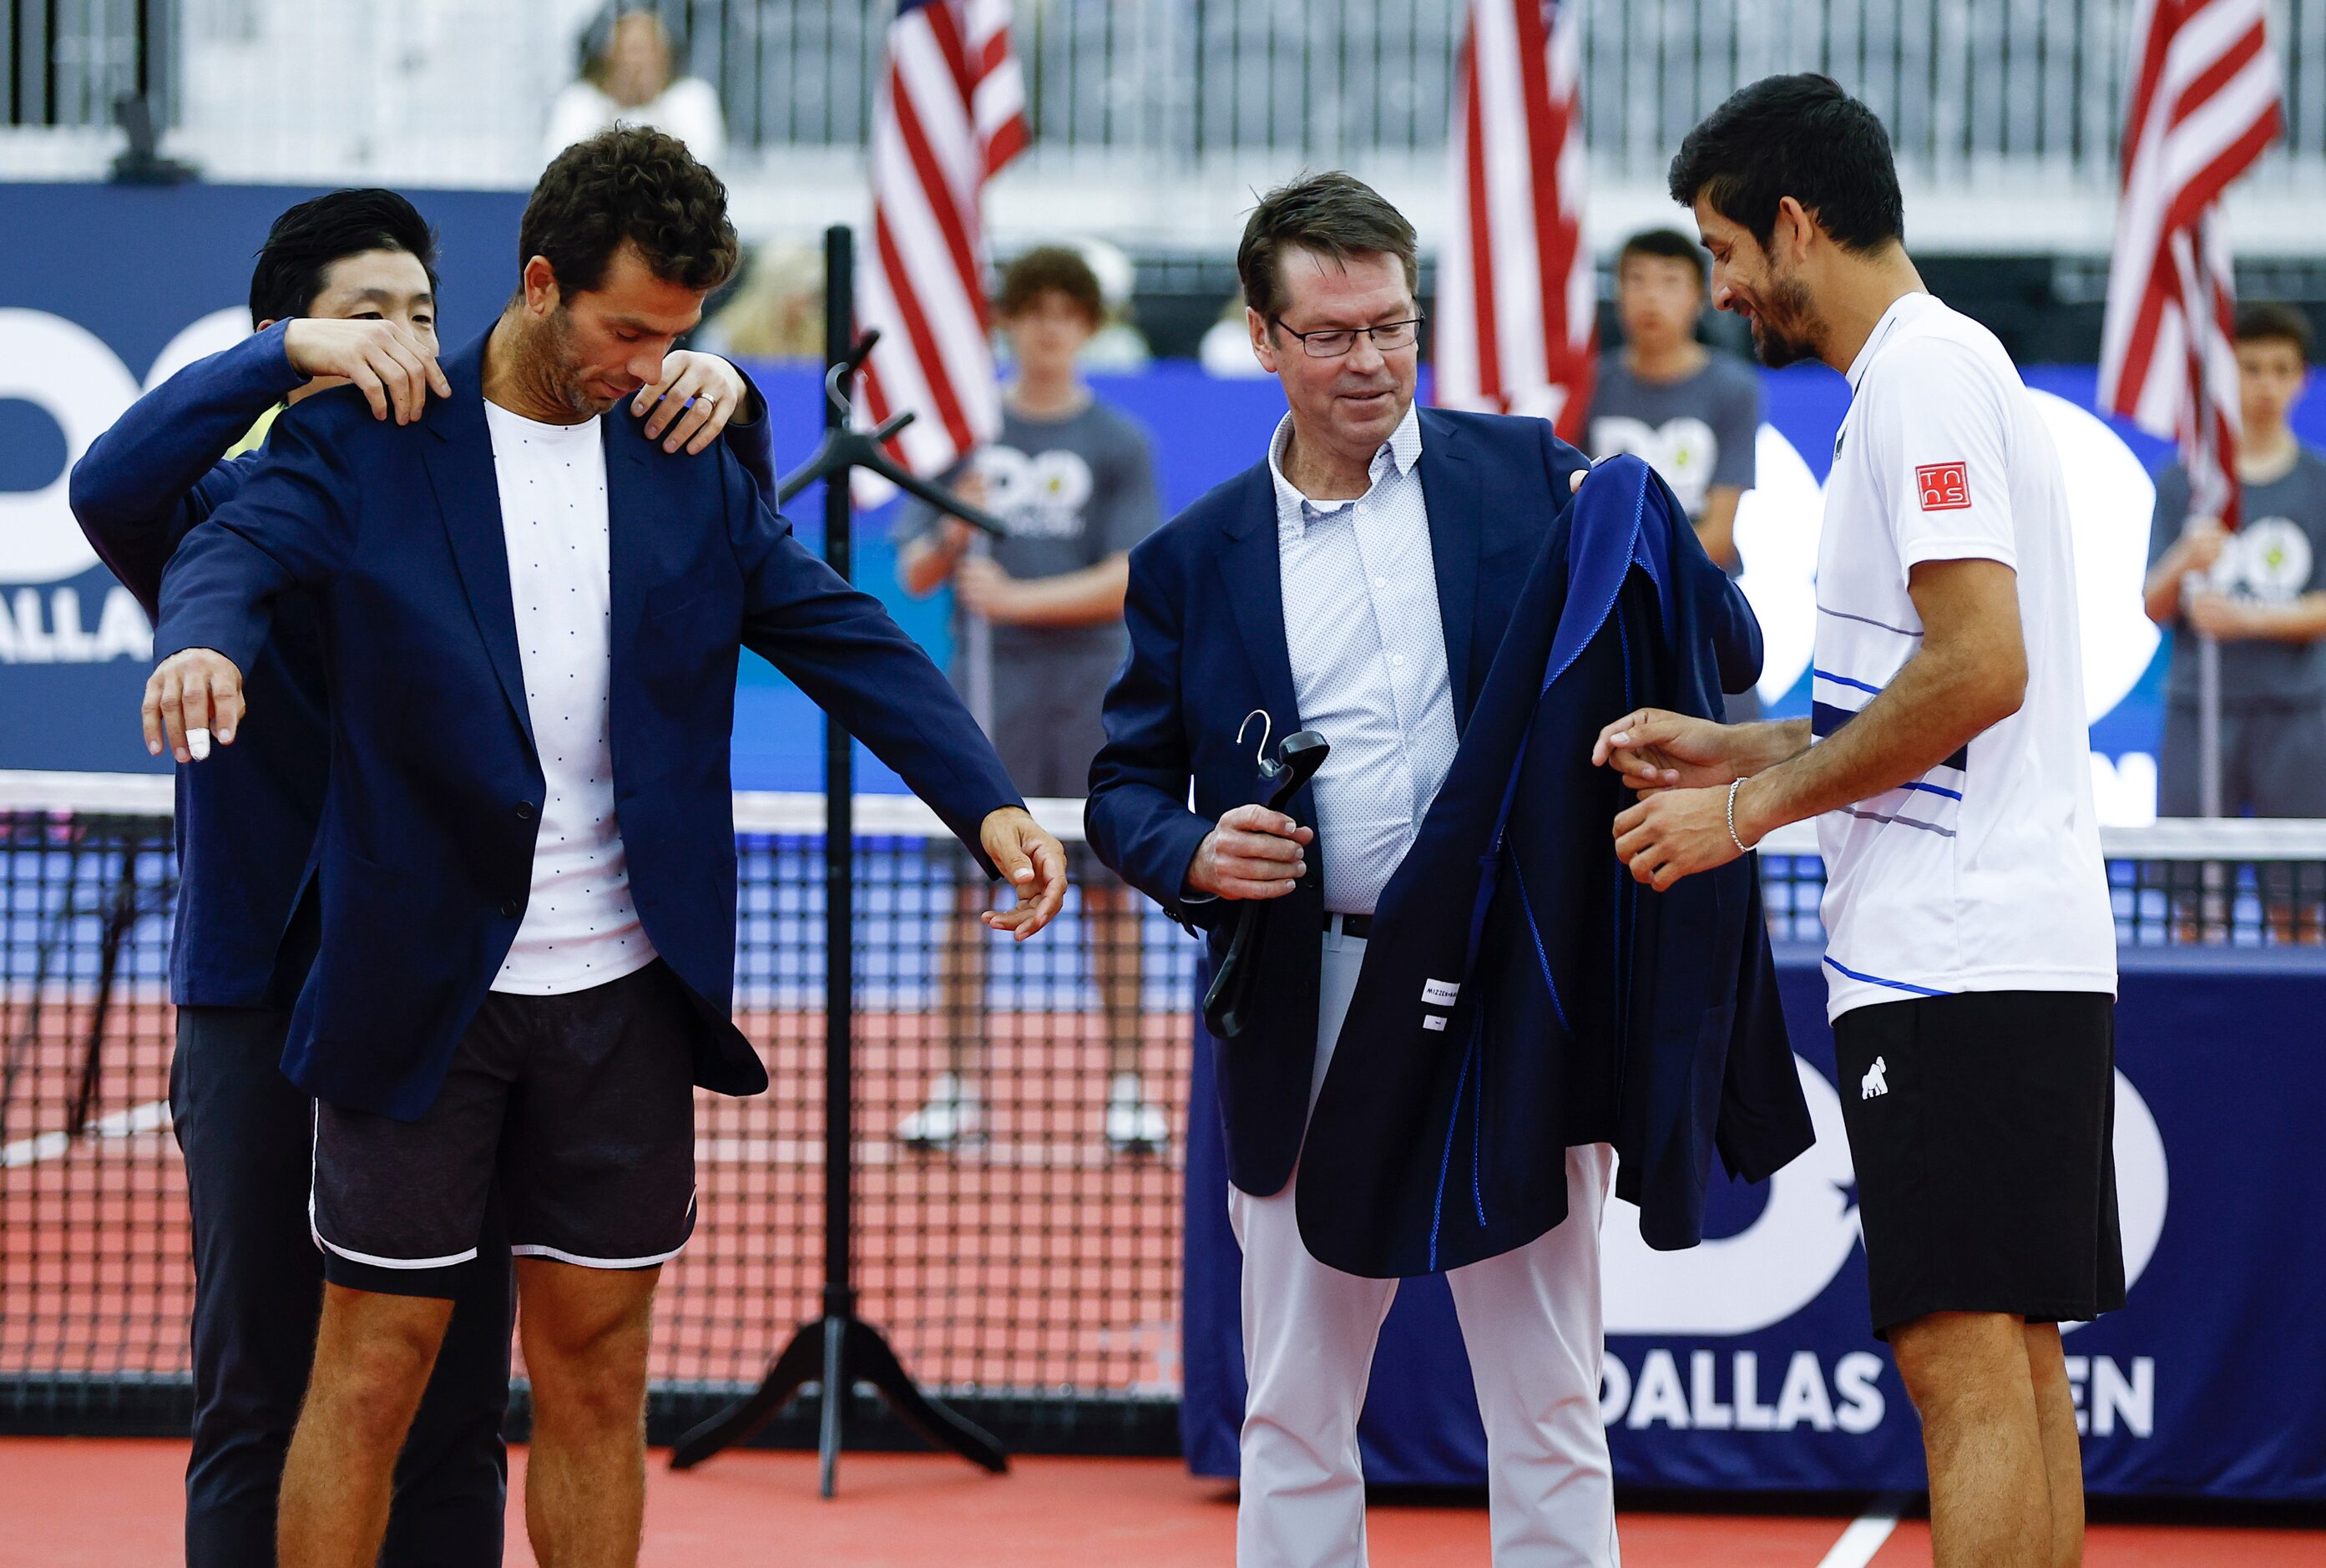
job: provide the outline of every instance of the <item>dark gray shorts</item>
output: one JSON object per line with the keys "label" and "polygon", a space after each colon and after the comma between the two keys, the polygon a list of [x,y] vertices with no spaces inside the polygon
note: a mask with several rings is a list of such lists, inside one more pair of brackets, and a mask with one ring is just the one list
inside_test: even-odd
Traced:
{"label": "dark gray shorts", "polygon": [[[2326,702],[2312,705],[2223,708],[2220,736],[2223,815],[2303,818],[2326,817]],[[2159,766],[2159,816],[2192,817],[2199,813],[2199,713],[2193,705],[2168,701]]]}
{"label": "dark gray shorts", "polygon": [[993,744],[1019,792],[1028,797],[1081,798],[1087,794],[1090,766],[1104,740],[1100,711],[1116,667],[1081,658],[1058,660],[1047,669],[1015,660],[999,663],[995,672]]}
{"label": "dark gray shorts", "polygon": [[694,1222],[692,1005],[676,979],[662,962],[591,990],[550,996],[489,994],[460,1041],[437,1102],[415,1123],[321,1104],[316,1115],[310,1218],[330,1281],[354,1289],[447,1299],[458,1293],[462,1265],[476,1255],[488,1194],[497,1175],[503,1187],[511,1253],[609,1270],[657,1265],[682,1250]]}

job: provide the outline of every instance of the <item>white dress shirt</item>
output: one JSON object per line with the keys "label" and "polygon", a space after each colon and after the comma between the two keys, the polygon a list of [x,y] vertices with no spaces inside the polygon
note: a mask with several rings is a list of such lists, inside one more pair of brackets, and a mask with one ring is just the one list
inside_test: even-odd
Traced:
{"label": "white dress shirt", "polygon": [[529,716],[546,787],[535,839],[529,900],[516,938],[491,989],[524,994],[557,994],[600,986],[645,967],[656,957],[635,910],[614,802],[609,723],[610,607],[609,516],[600,421],[567,426],[540,424],[486,403]]}
{"label": "white dress shirt", "polygon": [[1447,774],[1456,749],[1456,732],[1427,511],[1418,464],[1423,437],[1412,407],[1372,460],[1370,489],[1356,500],[1314,501],[1285,477],[1280,459],[1292,431],[1289,414],[1271,440],[1269,460],[1276,497],[1283,614],[1300,725],[1321,733],[1332,749],[1314,781],[1325,909],[1336,913],[1368,914],[1416,837],[1419,823]]}

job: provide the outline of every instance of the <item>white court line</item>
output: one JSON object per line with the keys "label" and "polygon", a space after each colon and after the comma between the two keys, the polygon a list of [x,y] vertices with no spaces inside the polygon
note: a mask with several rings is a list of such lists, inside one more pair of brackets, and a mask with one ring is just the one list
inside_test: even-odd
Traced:
{"label": "white court line", "polygon": [[1819,1563],[1818,1568],[1865,1568],[1895,1530],[1906,1500],[1903,1496],[1893,1494],[1877,1498],[1865,1513],[1851,1523]]}
{"label": "white court line", "polygon": [[[1094,1138],[1078,1143],[984,1143],[944,1153],[922,1153],[887,1141],[867,1140],[857,1144],[858,1166],[891,1166],[949,1161],[960,1165],[1024,1169],[1095,1169],[1134,1162],[1142,1157],[1118,1155]],[[0,1170],[28,1166],[65,1156],[79,1141],[124,1138],[169,1130],[172,1124],[168,1101],[155,1100],[101,1117],[79,1139],[62,1131],[52,1131],[0,1146]],[[697,1138],[696,1158],[712,1164],[750,1164],[800,1168],[821,1166],[824,1148],[822,1139],[729,1137]]]}
{"label": "white court line", "polygon": [[79,1140],[123,1138],[167,1129],[172,1125],[168,1100],[155,1100],[98,1118],[80,1137],[56,1130],[0,1146],[0,1168],[28,1166],[65,1155]]}

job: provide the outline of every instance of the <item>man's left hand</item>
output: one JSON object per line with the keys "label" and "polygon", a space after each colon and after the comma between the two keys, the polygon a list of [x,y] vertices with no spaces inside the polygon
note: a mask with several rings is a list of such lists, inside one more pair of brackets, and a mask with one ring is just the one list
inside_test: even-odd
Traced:
{"label": "man's left hand", "polygon": [[1065,850],[1059,840],[1040,826],[1023,807],[1009,807],[991,812],[981,825],[981,845],[1017,893],[1017,907],[1007,911],[987,910],[981,918],[991,929],[1010,932],[1020,942],[1046,927],[1061,910],[1067,884]]}
{"label": "man's left hand", "polygon": [[749,396],[749,383],[732,365],[718,356],[692,350],[675,350],[665,357],[662,381],[636,394],[631,409],[633,415],[647,415],[642,433],[649,439],[660,439],[665,453],[676,453],[683,445],[691,455],[705,451],[741,411]]}
{"label": "man's left hand", "polygon": [[1614,819],[1616,853],[1638,882],[1665,891],[1684,876],[1716,868],[1739,857],[1739,851],[1728,829],[1728,789],[1725,788],[1668,789],[1648,796]]}

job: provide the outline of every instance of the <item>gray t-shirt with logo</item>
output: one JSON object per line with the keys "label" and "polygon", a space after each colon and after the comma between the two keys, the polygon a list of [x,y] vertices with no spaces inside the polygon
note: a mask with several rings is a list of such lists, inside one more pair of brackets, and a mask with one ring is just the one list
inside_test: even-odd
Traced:
{"label": "gray t-shirt with logo", "polygon": [[[2227,542],[2211,573],[2212,583],[2225,593],[2272,604],[2287,604],[2306,593],[2326,590],[2326,458],[2304,448],[2284,476],[2265,484],[2247,484],[2242,490],[2243,527]],[[2221,698],[2229,706],[2291,706],[2326,701],[2326,639],[2304,643],[2256,638],[2222,643],[2220,652]],[[2158,476],[2148,558],[2152,568],[2180,537],[2191,509],[2187,470],[2178,462]],[[2196,638],[2182,621],[2176,623],[2167,685],[2167,700],[2189,705],[2197,702]]]}
{"label": "gray t-shirt with logo", "polygon": [[1755,446],[1761,417],[1761,382],[1753,368],[1724,353],[1712,352],[1698,373],[1675,382],[1645,381],[1633,373],[1620,350],[1602,356],[1588,425],[1589,453],[1595,460],[1624,453],[1639,455],[1665,480],[1692,519],[1701,515],[1707,491],[1716,485],[1752,489],[1755,481]]}
{"label": "gray t-shirt with logo", "polygon": [[[994,561],[1014,579],[1040,579],[1080,570],[1130,549],[1158,526],[1159,509],[1148,438],[1130,419],[1095,401],[1064,420],[1030,420],[1006,407],[1000,435],[970,459],[985,481],[988,509],[1009,526],[1009,535],[990,544]],[[1006,702],[1011,687],[1028,680],[1072,690],[1110,679],[1128,647],[1125,630],[1120,619],[1083,627],[995,626],[991,632],[996,702]],[[934,509],[912,501],[899,517],[894,534],[899,545],[935,533],[941,520]],[[956,651],[961,648],[965,617],[956,607],[953,625]]]}

